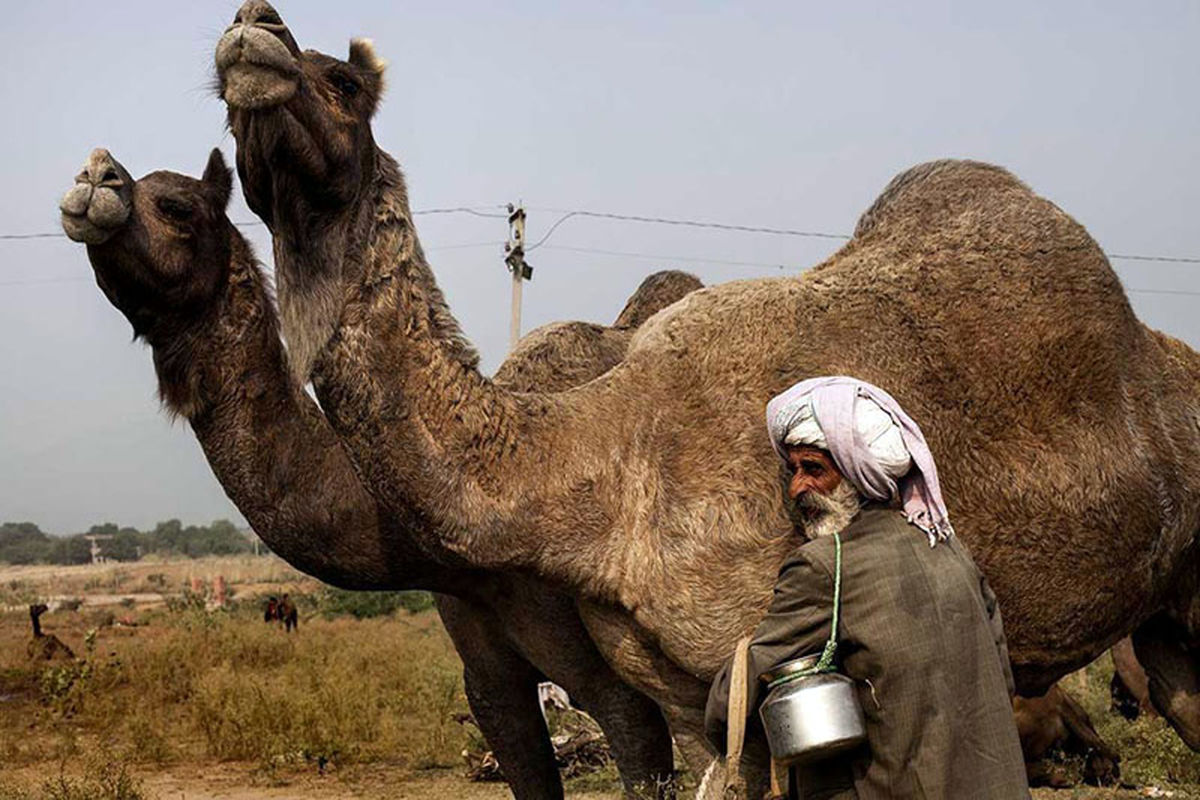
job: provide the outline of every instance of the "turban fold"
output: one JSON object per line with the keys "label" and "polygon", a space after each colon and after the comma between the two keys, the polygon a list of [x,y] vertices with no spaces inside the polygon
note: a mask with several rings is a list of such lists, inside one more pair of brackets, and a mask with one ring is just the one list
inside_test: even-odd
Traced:
{"label": "turban fold", "polygon": [[780,457],[786,457],[785,445],[807,444],[828,451],[845,478],[866,498],[886,503],[899,496],[908,521],[928,534],[931,547],[954,534],[941,493],[934,459],[918,426],[885,390],[851,377],[833,376],[804,380],[772,399],[767,406],[767,427],[773,445]]}

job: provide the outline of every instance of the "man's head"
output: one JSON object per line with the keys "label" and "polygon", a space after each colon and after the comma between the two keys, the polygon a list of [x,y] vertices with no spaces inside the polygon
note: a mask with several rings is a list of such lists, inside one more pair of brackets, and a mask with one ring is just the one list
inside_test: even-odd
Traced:
{"label": "man's head", "polygon": [[777,453],[791,468],[790,494],[800,508],[854,508],[846,519],[847,523],[862,502],[900,503],[909,522],[928,534],[931,546],[950,537],[953,532],[941,493],[931,452],[918,426],[886,391],[860,380],[840,375],[803,380],[770,400],[766,412],[768,434]]}
{"label": "man's head", "polygon": [[830,535],[846,528],[861,506],[863,500],[850,481],[846,480],[828,451],[811,445],[788,445],[784,446],[785,460],[792,474],[788,484],[788,496],[794,502],[806,534],[811,538]]}

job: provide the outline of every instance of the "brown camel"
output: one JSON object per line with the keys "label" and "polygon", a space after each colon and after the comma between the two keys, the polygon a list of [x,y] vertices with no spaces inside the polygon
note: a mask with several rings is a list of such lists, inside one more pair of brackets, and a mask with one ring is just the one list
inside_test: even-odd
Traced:
{"label": "brown camel", "polygon": [[48,609],[47,605],[40,603],[28,606],[32,625],[32,636],[27,645],[27,654],[30,660],[43,661],[69,660],[74,658],[74,652],[55,635],[46,633],[41,629],[40,618]]}
{"label": "brown camel", "polygon": [[[466,682],[472,709],[497,752],[517,798],[561,796],[562,789],[537,699],[537,682],[549,678],[567,687],[576,701],[602,723],[628,786],[659,780],[671,770],[670,741],[656,706],[621,683],[594,650],[571,600],[526,577],[483,575],[432,562],[396,538],[407,520],[381,515],[362,489],[315,406],[287,378],[274,312],[249,247],[224,216],[230,176],[216,150],[201,181],[161,171],[136,181],[105,151],[97,150],[63,201],[63,225],[71,237],[87,243],[99,286],[152,346],[164,401],[171,412],[187,416],[226,491],[273,550],[297,566],[332,583],[366,590],[418,586],[457,595],[438,595],[439,610],[464,660]],[[620,358],[632,332],[581,323],[559,323],[530,333],[498,374],[517,387],[533,380],[561,388],[589,379]],[[692,275],[667,272],[649,277],[627,308],[667,304],[700,285]]]}
{"label": "brown camel", "polygon": [[[1047,759],[1050,752],[1091,753],[1084,777],[1091,782],[1104,781],[1115,767],[1115,757],[1099,740],[1084,713],[1071,714],[1073,707],[1055,687],[1043,698],[1016,701],[1015,709],[1032,781],[1065,785],[1068,776]],[[526,336],[500,371],[510,385],[520,383],[566,388],[585,381],[595,366],[586,364],[586,353],[623,352],[624,345],[622,329],[577,322],[546,325]],[[468,684],[477,690],[471,701],[485,713],[497,710],[500,699],[508,695],[497,683],[512,680],[511,664],[498,663],[495,651],[506,646],[503,637],[496,637],[494,627],[502,621],[485,607],[474,607],[469,601],[446,595],[438,595],[439,608],[467,665]],[[669,304],[670,298],[685,295],[699,285],[695,278],[682,272],[665,272],[653,274],[643,282],[618,320],[638,319],[628,311],[650,302]],[[295,606],[287,596],[268,598],[264,614],[265,622],[284,622],[295,614]],[[91,256],[98,271],[111,272],[114,266],[112,257],[94,251]],[[193,237],[212,234],[198,230]],[[476,679],[470,676],[481,671],[485,673]],[[555,631],[546,631],[545,636],[552,637]],[[535,669],[525,661],[525,669]]]}
{"label": "brown camel", "polygon": [[[1081,781],[1093,785],[1114,785],[1120,777],[1119,755],[1101,739],[1085,710],[1072,696],[1056,684],[1041,698],[1014,698],[1014,712],[1030,786],[1069,787]],[[1082,773],[1076,777],[1062,762],[1063,754],[1083,757]]]}
{"label": "brown camel", "polygon": [[[297,378],[311,377],[327,417],[381,508],[423,520],[412,532],[428,552],[484,569],[523,569],[571,588],[603,653],[628,680],[657,699],[678,730],[698,727],[710,677],[761,615],[783,555],[797,542],[781,496],[781,468],[762,431],[765,400],[803,376],[849,373],[886,388],[919,420],[939,461],[957,528],[1001,597],[1019,689],[1035,696],[1130,632],[1170,720],[1189,743],[1200,748],[1200,672],[1194,651],[1177,649],[1179,626],[1192,642],[1200,632],[1196,597],[1200,485],[1199,358],[1185,346],[1138,323],[1102,251],[1079,224],[1000,167],[944,160],[899,175],[861,219],[851,242],[803,277],[734,282],[694,293],[639,328],[622,363],[598,379],[564,394],[515,393],[484,377],[432,278],[412,222],[404,181],[395,161],[374,144],[370,121],[383,87],[383,66],[368,42],[354,41],[346,61],[299,48],[273,7],[250,0],[217,45],[217,69],[248,203],[273,231],[282,322]],[[760,782],[764,763],[755,756],[746,770]]]}

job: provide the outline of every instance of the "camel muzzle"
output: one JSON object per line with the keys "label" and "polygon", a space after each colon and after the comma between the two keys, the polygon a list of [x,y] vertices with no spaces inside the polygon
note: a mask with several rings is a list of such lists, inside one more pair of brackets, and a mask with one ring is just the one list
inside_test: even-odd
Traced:
{"label": "camel muzzle", "polygon": [[290,32],[270,5],[260,0],[248,0],[240,9],[233,24],[226,30],[217,44],[215,59],[223,99],[232,107],[252,110],[277,106],[289,100],[299,87],[299,48]]}
{"label": "camel muzzle", "polygon": [[74,185],[60,201],[61,223],[65,232],[72,240],[92,245],[102,244],[127,222],[131,213],[133,180],[127,170],[104,149],[98,147],[90,155]]}

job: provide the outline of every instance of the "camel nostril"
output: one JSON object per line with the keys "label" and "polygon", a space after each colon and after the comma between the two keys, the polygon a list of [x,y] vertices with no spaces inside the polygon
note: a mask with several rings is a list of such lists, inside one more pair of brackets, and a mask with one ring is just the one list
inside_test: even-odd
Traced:
{"label": "camel nostril", "polygon": [[118,173],[114,169],[110,168],[103,174],[102,180],[103,182],[114,181],[119,179]]}

